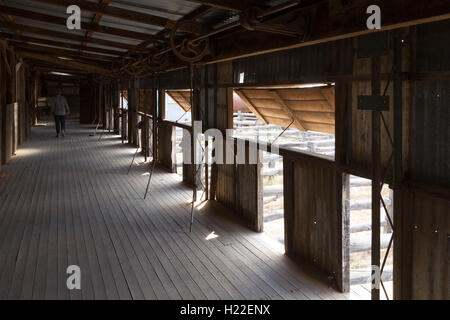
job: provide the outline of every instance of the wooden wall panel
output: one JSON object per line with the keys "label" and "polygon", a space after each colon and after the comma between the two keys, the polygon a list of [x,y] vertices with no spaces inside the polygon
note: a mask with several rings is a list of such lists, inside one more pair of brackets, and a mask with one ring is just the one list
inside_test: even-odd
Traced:
{"label": "wooden wall panel", "polygon": [[239,78],[242,72],[245,76],[245,83],[266,82],[275,82],[299,80],[299,83],[315,78],[320,79],[332,75],[352,74],[352,39],[344,39],[346,40],[335,41],[317,45],[257,56],[236,60],[233,62],[234,76],[234,82],[239,84]]}
{"label": "wooden wall panel", "polygon": [[262,167],[262,152],[253,150],[252,152],[258,152],[258,164],[249,164],[249,146],[247,145],[245,149],[246,151],[246,164],[236,164],[236,201],[235,208],[238,214],[248,225],[251,229],[257,232],[263,232],[263,181],[261,173]]}
{"label": "wooden wall panel", "polygon": [[134,145],[132,146],[137,146],[138,142],[138,135],[137,131],[138,117],[137,111],[138,99],[138,89],[132,88],[131,87],[128,91],[128,143]]}
{"label": "wooden wall panel", "polygon": [[450,97],[450,81],[438,81],[434,82],[421,82],[413,83],[413,92],[414,96],[412,107],[411,127],[415,129],[410,130],[410,160],[409,173],[410,179],[416,182],[427,183],[444,187],[450,187],[450,109],[449,105]]}
{"label": "wooden wall panel", "polygon": [[411,283],[410,288],[411,292],[404,298],[419,299],[450,299],[450,289],[449,266],[450,250],[449,246],[450,232],[450,199],[437,198],[415,191],[405,190],[403,193],[403,205],[405,214],[410,216],[408,222],[402,225],[403,230],[410,234],[405,236],[403,246],[408,246],[409,255],[403,258],[405,259],[410,258],[408,262],[410,266],[411,274],[406,274],[410,279]]}
{"label": "wooden wall panel", "polygon": [[27,115],[26,106],[26,91],[25,93],[26,87],[25,71],[25,66],[21,65],[21,66],[17,73],[17,96],[16,101],[18,104],[18,126],[17,145],[21,144],[25,141],[26,137],[26,119]]}
{"label": "wooden wall panel", "polygon": [[92,124],[96,120],[98,120],[96,116],[95,107],[96,109],[96,104],[97,90],[93,82],[94,81],[89,81],[80,85],[80,124]]}
{"label": "wooden wall panel", "polygon": [[[217,177],[216,200],[231,209],[235,208],[236,192],[236,182],[235,165],[229,164],[218,164],[217,167]],[[230,94],[231,90],[223,87],[216,87],[216,106],[215,110],[216,120],[216,128],[225,132],[226,129],[230,128],[230,122],[232,119],[232,111],[230,116],[232,97]],[[230,62],[218,64],[216,69],[217,75],[217,84],[222,84],[232,82],[232,63]]]}
{"label": "wooden wall panel", "polygon": [[[357,99],[358,95],[371,95],[371,81],[354,81],[352,84],[351,106],[352,126],[351,137],[352,141],[351,146],[346,152],[351,152],[350,160],[352,167],[370,169],[372,158],[371,136],[372,120],[371,111],[359,110]],[[410,107],[410,87],[408,82],[404,80],[403,87],[403,154],[408,154],[408,138]],[[384,118],[392,138],[394,133],[393,127],[394,117],[393,107],[394,103],[393,88],[393,81],[381,80],[381,87],[382,95],[386,89],[386,95],[389,96],[389,105],[390,111],[382,112]],[[388,164],[392,149],[388,133],[382,122],[381,125],[381,163],[385,168]],[[354,58],[354,76],[371,75],[371,60],[368,58],[358,58],[355,49]],[[392,73],[392,68],[393,54],[391,49],[387,54],[381,57],[381,73],[387,74]],[[403,72],[408,71],[407,62],[409,61],[410,49],[406,44],[403,48]],[[405,168],[407,165],[407,157],[403,157]]]}
{"label": "wooden wall panel", "polygon": [[2,162],[5,164],[9,162],[13,154],[14,134],[14,105],[9,103],[6,107],[5,118],[3,124],[4,122],[4,148],[3,153],[4,151]]}
{"label": "wooden wall panel", "polygon": [[[183,150],[183,182],[187,185],[189,186],[193,186],[194,184],[194,165],[192,164],[193,160],[192,155],[191,155]],[[191,141],[191,135],[187,130],[183,130],[183,143],[187,143],[187,141]],[[189,164],[184,158],[190,156],[191,160]]]}
{"label": "wooden wall panel", "polygon": [[158,148],[158,163],[167,170],[172,173],[176,172],[175,151],[176,136],[175,135],[175,127],[168,123],[163,122],[158,125],[158,135],[159,139]]}
{"label": "wooden wall panel", "polygon": [[342,216],[342,176],[335,172],[332,162],[327,165],[320,164],[311,159],[307,161],[284,159],[285,198],[285,223],[286,253],[293,256],[297,256],[313,264],[335,279],[338,288],[343,289],[343,259],[342,236],[343,225]]}
{"label": "wooden wall panel", "polygon": [[216,200],[225,206],[231,209],[235,209],[235,202],[236,198],[235,189],[235,184],[236,186],[235,180],[236,176],[235,171],[236,167],[234,165],[220,164],[216,165],[218,170],[217,175]]}

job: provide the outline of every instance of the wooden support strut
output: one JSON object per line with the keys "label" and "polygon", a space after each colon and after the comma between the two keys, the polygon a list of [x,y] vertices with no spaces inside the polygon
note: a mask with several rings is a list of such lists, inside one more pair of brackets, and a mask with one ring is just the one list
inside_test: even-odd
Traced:
{"label": "wooden support strut", "polygon": [[272,90],[270,91],[274,99],[290,117],[295,125],[299,130],[306,131],[306,129],[301,121],[297,116],[290,108],[280,96],[276,90]]}

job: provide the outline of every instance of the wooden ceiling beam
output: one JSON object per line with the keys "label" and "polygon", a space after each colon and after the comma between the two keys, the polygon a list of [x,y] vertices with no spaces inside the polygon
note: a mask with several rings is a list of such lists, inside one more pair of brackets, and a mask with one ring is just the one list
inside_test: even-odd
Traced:
{"label": "wooden ceiling beam", "polygon": [[88,47],[84,48],[80,45],[63,42],[32,37],[5,33],[0,33],[0,38],[4,38],[6,39],[32,43],[48,45],[58,47],[72,49],[77,50],[81,50],[99,53],[102,53],[106,55],[115,56],[119,56],[124,52],[120,51],[117,51],[109,49],[100,48],[94,47]]}
{"label": "wooden ceiling beam", "polygon": [[48,74],[44,74],[40,76],[43,81],[48,81],[63,82],[79,84],[83,79],[86,79],[83,77],[79,77],[65,76],[61,76]]}
{"label": "wooden ceiling beam", "polygon": [[56,72],[72,74],[76,75],[80,75],[80,76],[89,74],[89,72],[85,71],[64,68],[51,66],[47,66],[44,64],[36,64],[32,66],[31,65],[31,70],[43,72]]}
{"label": "wooden ceiling beam", "polygon": [[81,63],[74,61],[66,60],[53,57],[46,55],[39,54],[28,52],[20,52],[20,56],[25,59],[31,59],[43,61],[47,62],[52,63],[58,66],[68,67],[80,70],[84,70],[88,71],[92,73],[100,74],[111,77],[116,77],[112,71],[91,64]]}
{"label": "wooden ceiling beam", "polygon": [[11,41],[10,43],[13,47],[22,49],[26,49],[36,51],[48,53],[55,55],[72,58],[73,57],[78,58],[85,58],[105,62],[110,62],[115,58],[113,57],[104,56],[90,53],[80,53],[76,51],[69,50],[57,48],[52,48],[50,47],[37,45],[18,42]]}
{"label": "wooden ceiling beam", "polygon": [[[76,69],[74,68],[70,68],[66,66],[66,71],[59,70],[58,67],[62,67],[62,65],[58,66],[53,63],[53,66],[49,66],[44,64],[39,60],[26,58],[22,60],[29,66],[32,67],[41,67],[46,68],[49,70],[47,71],[56,72],[61,72],[73,74],[81,74],[81,73],[77,73],[77,71],[82,71],[78,68]],[[74,62],[83,64],[94,65],[96,64],[92,63],[93,62],[78,61],[74,61],[74,60],[70,62]],[[20,51],[18,54],[20,56],[24,53],[29,53],[33,54],[33,52]],[[87,73],[82,73],[84,74],[100,74],[97,72],[85,72]],[[57,59],[57,57],[53,56],[47,56],[49,57]],[[97,66],[99,67],[101,66],[95,65]]]}
{"label": "wooden ceiling beam", "polygon": [[[81,29],[88,31],[91,35],[95,32],[127,38],[141,40],[156,40],[158,37],[144,33],[132,31],[110,27],[97,25],[99,24],[94,22],[97,21],[94,19],[92,23],[81,22]],[[7,14],[11,16],[23,18],[57,25],[66,26],[66,18],[45,14],[35,12],[2,5],[0,5],[0,13]],[[101,15],[96,15],[97,17]]]}
{"label": "wooden ceiling beam", "polygon": [[[110,67],[108,66],[103,64],[99,64],[99,62],[86,59],[75,58],[71,58],[71,60],[65,59],[63,58],[65,57],[60,57],[59,55],[47,55],[50,57],[59,59],[64,61],[82,63],[82,64],[93,65],[104,69],[108,69]],[[54,65],[46,64],[42,61],[36,59],[32,59],[28,58],[23,61],[28,61],[29,65],[36,66],[46,66],[51,68],[53,65],[53,69],[56,68]],[[23,53],[41,54],[43,53],[26,50],[19,49],[15,52],[17,52],[19,56]],[[81,70],[79,69],[70,69],[73,70]],[[65,68],[69,68],[69,66],[65,66]]]}
{"label": "wooden ceiling beam", "polygon": [[66,32],[62,32],[31,26],[14,23],[4,21],[0,21],[0,27],[4,27],[41,35],[53,37],[61,39],[77,41],[83,42],[84,41],[96,44],[110,47],[115,48],[119,48],[134,51],[144,51],[143,49],[138,47],[139,46],[130,45],[112,41],[94,38],[86,39],[85,37]]}
{"label": "wooden ceiling beam", "polygon": [[[102,14],[96,13],[93,18],[92,20],[92,24],[98,26],[101,19],[103,15]],[[107,6],[110,4],[111,0],[101,0],[100,3],[100,5]],[[94,33],[93,31],[88,31],[86,35],[87,38],[93,38],[91,37],[95,34]],[[84,42],[83,41],[82,46],[86,46],[86,42]]]}
{"label": "wooden ceiling beam", "polygon": [[32,0],[41,3],[45,3],[66,8],[72,5],[78,5],[82,11],[92,12],[91,13],[104,15],[135,22],[139,22],[144,24],[157,26],[171,29],[175,25],[175,21],[162,17],[153,15],[112,6],[107,6],[100,4],[98,4],[83,0]]}

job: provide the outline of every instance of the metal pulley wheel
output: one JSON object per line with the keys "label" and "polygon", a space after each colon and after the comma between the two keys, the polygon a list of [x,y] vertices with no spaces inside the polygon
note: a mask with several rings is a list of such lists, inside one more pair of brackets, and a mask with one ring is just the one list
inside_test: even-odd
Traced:
{"label": "metal pulley wheel", "polygon": [[197,38],[209,32],[201,24],[191,20],[178,21],[172,30],[170,40],[171,47],[175,55],[182,60],[191,63],[201,61],[210,51],[208,38],[198,39]]}

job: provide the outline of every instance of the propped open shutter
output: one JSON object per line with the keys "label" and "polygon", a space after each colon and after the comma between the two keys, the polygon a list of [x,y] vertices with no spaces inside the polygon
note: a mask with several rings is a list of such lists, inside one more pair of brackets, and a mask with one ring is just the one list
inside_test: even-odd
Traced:
{"label": "propped open shutter", "polygon": [[189,90],[171,90],[166,93],[186,112],[188,112],[192,111],[191,108],[191,94]]}
{"label": "propped open shutter", "polygon": [[335,134],[335,117],[334,86],[328,87],[276,89],[239,89],[235,91],[260,121],[266,124],[273,124],[285,127],[290,126],[303,131],[316,131]]}

